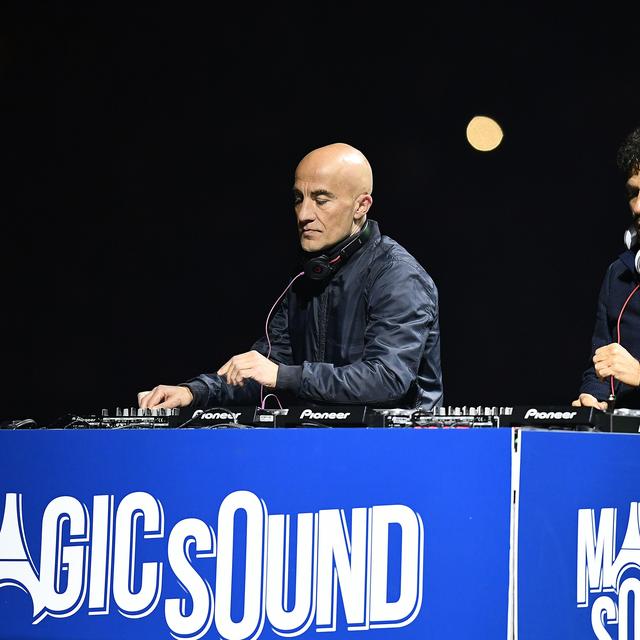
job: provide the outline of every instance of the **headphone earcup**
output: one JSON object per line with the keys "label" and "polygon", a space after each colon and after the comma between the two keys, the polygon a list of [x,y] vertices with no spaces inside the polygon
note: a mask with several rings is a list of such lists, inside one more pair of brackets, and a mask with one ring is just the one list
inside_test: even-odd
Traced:
{"label": "headphone earcup", "polygon": [[635,226],[631,225],[625,232],[624,237],[624,243],[627,249],[632,249],[636,244],[638,239],[637,236],[638,235]]}
{"label": "headphone earcup", "polygon": [[307,261],[304,265],[304,272],[306,276],[313,280],[322,280],[328,277],[333,270],[326,256],[318,256]]}
{"label": "headphone earcup", "polygon": [[324,249],[328,253],[323,253],[312,258],[304,262],[303,269],[306,276],[313,280],[323,280],[329,277],[347,261],[351,255],[357,251],[368,239],[372,233],[372,227],[367,220],[363,227],[358,233],[347,237],[330,249]]}

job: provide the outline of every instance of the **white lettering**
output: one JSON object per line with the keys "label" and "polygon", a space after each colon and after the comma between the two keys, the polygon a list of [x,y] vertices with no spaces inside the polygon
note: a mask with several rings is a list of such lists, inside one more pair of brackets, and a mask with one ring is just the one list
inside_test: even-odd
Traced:
{"label": "white lettering", "polygon": [[[423,585],[423,526],[421,516],[404,505],[388,505],[281,515],[269,515],[264,501],[250,491],[235,491],[221,501],[217,521],[217,538],[211,525],[196,517],[179,520],[169,533],[165,552],[175,580],[164,603],[164,616],[168,629],[175,639],[198,640],[213,633],[222,640],[254,640],[260,636],[267,620],[275,634],[290,638],[306,633],[315,622],[316,631],[337,631],[339,593],[348,631],[400,627],[414,620],[421,606]],[[0,587],[18,586],[32,598],[34,624],[48,616],[65,617],[76,614],[88,595],[87,614],[109,615],[112,597],[117,612],[130,619],[148,616],[157,608],[163,586],[163,551],[159,540],[164,537],[164,511],[161,503],[147,492],[134,492],[124,496],[116,507],[114,495],[93,495],[91,513],[81,501],[68,495],[55,498],[43,509],[39,574],[31,559],[23,523],[21,494],[7,494],[0,532]],[[589,577],[605,553],[597,550],[605,544],[594,536],[583,541]],[[629,591],[637,592],[636,584],[629,583]]]}
{"label": "white lettering", "polygon": [[589,594],[606,591],[615,593],[617,597],[601,595],[594,600],[591,611],[591,623],[595,636],[600,640],[611,640],[612,636],[605,626],[610,625],[618,625],[617,633],[613,634],[617,640],[626,640],[640,637],[640,579],[633,576],[625,578],[624,574],[629,569],[637,570],[640,565],[640,511],[638,502],[630,502],[629,517],[623,541],[617,554],[615,554],[617,509],[613,508],[601,508],[597,532],[595,522],[595,512],[591,509],[578,509],[577,564],[577,607],[585,607],[589,605]]}
{"label": "white lettering", "polygon": [[357,508],[351,512],[351,536],[349,536],[343,510],[320,510],[319,515],[318,584],[316,624],[320,627],[328,627],[331,631],[336,629],[336,619],[337,589],[339,584],[347,622],[350,625],[363,625],[365,621],[365,601],[367,558],[367,509]]}
{"label": "white lettering", "polygon": [[109,614],[109,597],[111,585],[111,572],[113,547],[113,496],[102,495],[93,497],[93,515],[91,543],[90,587],[89,594],[89,614]]}
{"label": "white lettering", "polygon": [[42,613],[45,608],[45,603],[41,592],[39,578],[27,547],[22,514],[22,494],[8,493],[5,497],[5,504],[4,513],[0,530],[0,588],[6,586],[18,586],[32,597],[34,623],[43,618]]}
{"label": "white lettering", "polygon": [[618,595],[619,619],[619,623],[618,640],[626,640],[630,637],[629,630],[629,596],[633,593],[633,605],[634,617],[632,621],[633,632],[632,637],[635,639],[640,638],[640,615],[638,611],[640,591],[640,580],[634,577],[630,577],[623,581],[620,587]]}
{"label": "white lettering", "polygon": [[[55,617],[67,617],[73,615],[79,608],[84,600],[86,584],[86,572],[88,552],[89,515],[85,506],[74,497],[62,496],[51,501],[46,508],[42,520],[42,534],[40,576],[40,586],[41,594],[46,604],[46,611],[41,616],[48,614]],[[67,536],[70,544],[63,544]]]}
{"label": "white lettering", "polygon": [[591,613],[591,620],[592,628],[596,636],[597,640],[613,640],[612,637],[604,627],[607,622],[613,624],[617,623],[617,610],[614,602],[609,596],[600,596],[594,601]]}
{"label": "white lettering", "polygon": [[207,420],[219,420],[236,421],[241,414],[240,412],[226,412],[222,411],[210,412],[206,412],[200,409],[193,412],[192,418],[201,417]]}
{"label": "white lettering", "polygon": [[164,530],[164,516],[162,506],[154,497],[145,492],[137,492],[127,495],[121,502],[116,513],[113,591],[114,598],[121,614],[127,617],[136,618],[144,617],[153,611],[158,603],[162,582],[162,562],[143,562],[140,585],[137,591],[135,585],[135,573],[137,534],[138,521],[142,520],[143,539],[163,538]]}
{"label": "white lettering", "polygon": [[[406,626],[415,619],[421,606],[423,574],[423,524],[419,515],[404,505],[389,505],[372,507],[371,560],[371,609],[370,614],[371,628],[392,628]],[[400,595],[396,601],[391,602],[387,601],[389,528],[393,525],[400,525],[402,545],[400,565]]]}
{"label": "white lettering", "polygon": [[600,591],[605,587],[612,587],[612,569],[615,551],[615,529],[616,509],[610,508],[603,508],[600,513],[599,528],[596,536],[595,523],[595,512],[591,509],[578,509],[577,567],[577,603],[580,608],[588,605],[588,591]]}
{"label": "white lettering", "polygon": [[577,415],[577,411],[571,411],[543,412],[531,407],[525,414],[525,419],[531,418],[541,420],[568,420],[573,418]]}
{"label": "white lettering", "polygon": [[276,633],[290,637],[304,633],[310,627],[315,611],[315,597],[317,558],[317,516],[311,513],[302,513],[297,515],[297,531],[295,583],[294,593],[295,597],[293,607],[289,606],[290,587],[289,582],[290,550],[290,515],[269,515],[267,581],[266,614],[268,619]]}
{"label": "white lettering", "polygon": [[[264,622],[264,593],[265,559],[264,544],[267,522],[267,506],[253,493],[246,491],[237,491],[228,495],[221,503],[218,516],[218,554],[216,576],[216,595],[217,601],[215,619],[217,631],[224,640],[248,640],[260,635]],[[234,550],[234,541],[235,517],[238,511],[244,511],[246,515],[246,533],[243,618],[235,623],[231,616],[232,594],[232,565]]]}
{"label": "white lettering", "polygon": [[216,556],[216,544],[215,535],[211,527],[199,519],[189,518],[178,522],[170,533],[168,544],[168,561],[177,579],[191,597],[192,607],[191,613],[187,614],[187,598],[168,598],[165,603],[165,617],[170,630],[182,639],[197,640],[205,635],[209,630],[213,621],[214,611],[214,596],[209,582],[200,576],[191,564],[190,549],[195,547],[195,558],[210,558]]}
{"label": "white lettering", "polygon": [[300,415],[300,419],[307,418],[318,420],[326,419],[331,419],[333,420],[338,419],[343,420],[347,418],[351,415],[351,412],[314,412],[310,409],[304,409]]}

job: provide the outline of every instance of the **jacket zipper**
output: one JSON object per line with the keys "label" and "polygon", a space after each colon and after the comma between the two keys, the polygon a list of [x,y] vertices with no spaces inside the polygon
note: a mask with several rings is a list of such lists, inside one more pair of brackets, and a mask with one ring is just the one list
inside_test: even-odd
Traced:
{"label": "jacket zipper", "polygon": [[320,305],[319,330],[319,334],[317,358],[317,362],[324,362],[325,358],[327,325],[328,306],[329,293],[330,287],[327,286],[321,297]]}

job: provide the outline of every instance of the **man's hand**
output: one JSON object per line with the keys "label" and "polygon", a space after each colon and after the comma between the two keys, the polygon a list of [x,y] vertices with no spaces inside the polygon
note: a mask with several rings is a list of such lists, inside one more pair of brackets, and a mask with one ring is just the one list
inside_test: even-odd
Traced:
{"label": "man's hand", "polygon": [[602,380],[610,376],[630,386],[640,386],[640,362],[633,357],[625,348],[616,343],[612,343],[596,350],[593,359],[595,370],[598,377]]}
{"label": "man's hand", "polygon": [[159,385],[148,392],[142,392],[138,394],[138,402],[140,408],[172,408],[188,406],[193,400],[193,396],[189,388],[184,386],[180,386]]}
{"label": "man's hand", "polygon": [[228,360],[217,372],[219,375],[224,376],[228,384],[233,385],[243,386],[245,379],[252,379],[264,386],[272,388],[276,385],[278,366],[253,349],[252,351],[237,355]]}
{"label": "man's hand", "polygon": [[606,410],[608,406],[606,401],[599,402],[594,396],[590,394],[582,393],[577,400],[572,401],[572,406],[580,407],[581,406],[598,408],[602,410]]}

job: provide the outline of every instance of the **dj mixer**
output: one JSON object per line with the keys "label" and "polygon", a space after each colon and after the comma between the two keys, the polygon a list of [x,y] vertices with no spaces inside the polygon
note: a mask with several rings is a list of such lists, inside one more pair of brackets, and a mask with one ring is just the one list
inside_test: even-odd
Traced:
{"label": "dj mixer", "polygon": [[[103,429],[170,428],[247,428],[346,427],[455,429],[514,427],[609,432],[640,433],[640,411],[623,409],[608,412],[586,407],[558,406],[448,406],[431,410],[398,408],[371,408],[365,405],[316,406],[309,405],[275,409],[247,406],[211,407],[203,410],[175,409],[142,409],[137,407],[106,409],[94,414],[63,416],[47,428]],[[9,429],[40,428],[33,419],[8,421],[0,426]]]}

